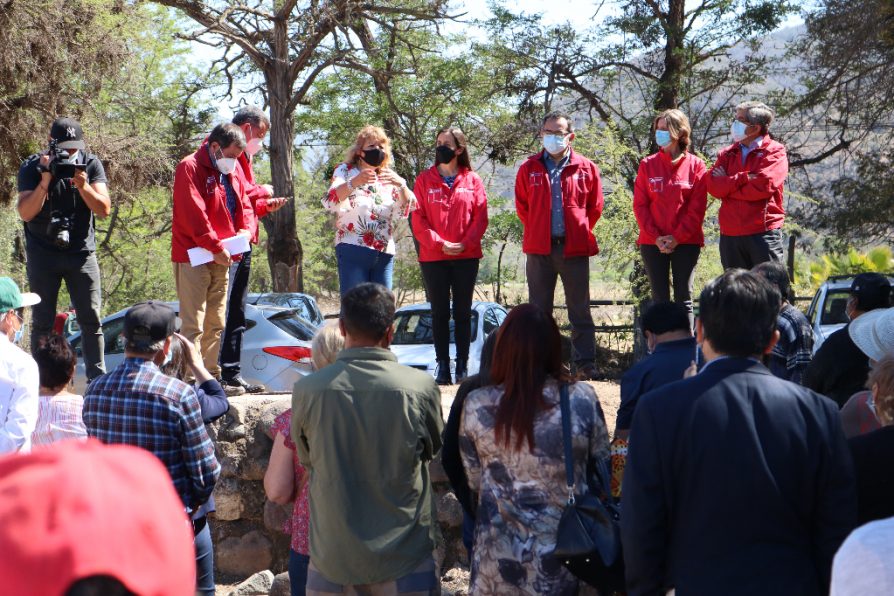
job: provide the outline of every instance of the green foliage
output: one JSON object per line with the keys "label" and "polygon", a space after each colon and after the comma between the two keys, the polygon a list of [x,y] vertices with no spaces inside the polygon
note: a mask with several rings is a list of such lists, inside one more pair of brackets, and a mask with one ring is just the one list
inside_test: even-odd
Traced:
{"label": "green foliage", "polygon": [[854,274],[864,272],[891,272],[894,268],[894,256],[890,247],[883,246],[872,249],[865,253],[859,252],[856,248],[851,248],[845,253],[835,253],[823,255],[816,261],[809,265],[810,278],[814,286],[818,286],[829,277],[833,275],[839,275]]}

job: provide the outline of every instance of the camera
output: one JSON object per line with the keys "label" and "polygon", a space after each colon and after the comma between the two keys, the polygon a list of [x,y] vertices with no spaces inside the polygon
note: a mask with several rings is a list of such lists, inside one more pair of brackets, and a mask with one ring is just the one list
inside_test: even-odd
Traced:
{"label": "camera", "polygon": [[72,228],[72,216],[68,215],[54,209],[50,216],[50,221],[47,227],[47,235],[53,239],[55,246],[61,249],[67,249],[70,245],[70,232]]}
{"label": "camera", "polygon": [[77,170],[86,168],[86,163],[80,164],[70,162],[71,154],[68,150],[59,148],[57,140],[53,139],[49,142],[48,154],[51,158],[49,165],[49,170],[54,179],[59,179],[70,178],[74,177]]}

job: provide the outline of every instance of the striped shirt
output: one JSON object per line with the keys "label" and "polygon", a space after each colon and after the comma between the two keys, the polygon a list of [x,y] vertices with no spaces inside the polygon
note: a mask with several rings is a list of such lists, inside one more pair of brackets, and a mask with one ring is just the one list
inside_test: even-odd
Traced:
{"label": "striped shirt", "polygon": [[146,359],[127,357],[117,369],[94,380],[88,388],[84,397],[83,419],[90,436],[108,444],[127,444],[143,448],[155,454],[167,468],[177,491],[186,507],[194,511],[210,497],[220,472],[220,466],[215,456],[214,447],[207,434],[202,419],[200,406],[194,388],[180,380],[164,375],[153,362]]}
{"label": "striped shirt", "polygon": [[82,411],[84,400],[81,395],[39,395],[37,424],[31,438],[32,446],[41,445],[47,445],[58,441],[74,439],[83,440],[87,438],[87,432],[82,417]]}

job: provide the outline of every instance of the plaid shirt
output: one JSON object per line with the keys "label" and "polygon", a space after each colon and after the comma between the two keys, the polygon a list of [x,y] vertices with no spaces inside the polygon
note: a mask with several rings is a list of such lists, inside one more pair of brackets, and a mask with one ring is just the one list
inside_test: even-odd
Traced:
{"label": "plaid shirt", "polygon": [[197,396],[193,388],[180,380],[162,374],[154,363],[146,359],[129,357],[115,370],[94,380],[88,388],[84,397],[83,418],[89,435],[107,444],[128,444],[146,449],[158,457],[167,468],[177,491],[186,507],[194,511],[210,497],[220,472],[220,466],[216,459],[213,445],[206,433]]}
{"label": "plaid shirt", "polygon": [[782,308],[777,320],[777,329],[780,333],[780,338],[770,354],[768,367],[775,376],[800,384],[803,373],[811,362],[814,339],[813,331],[805,315],[793,305],[786,303]]}

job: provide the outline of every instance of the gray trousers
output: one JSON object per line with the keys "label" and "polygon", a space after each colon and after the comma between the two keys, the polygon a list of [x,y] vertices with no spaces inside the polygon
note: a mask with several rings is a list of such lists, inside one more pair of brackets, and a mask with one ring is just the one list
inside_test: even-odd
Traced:
{"label": "gray trousers", "polygon": [[52,251],[29,245],[26,250],[28,279],[30,290],[41,297],[41,302],[32,308],[31,350],[36,350],[41,340],[52,332],[57,306],[57,300],[62,280],[66,283],[71,302],[75,309],[81,336],[81,345],[88,382],[105,372],[104,357],[104,338],[100,321],[101,299],[101,285],[99,268],[95,253],[69,253]]}
{"label": "gray trousers", "polygon": [[553,243],[550,255],[526,254],[526,274],[530,302],[537,305],[546,312],[552,314],[554,305],[554,294],[558,276],[562,280],[572,332],[573,361],[581,365],[595,362],[595,328],[590,310],[589,275],[589,258],[585,256],[564,258],[564,243]]}
{"label": "gray trousers", "polygon": [[735,268],[751,269],[758,264],[770,261],[783,261],[784,253],[782,230],[777,229],[761,233],[741,236],[720,235],[719,247],[721,262],[724,269]]}

